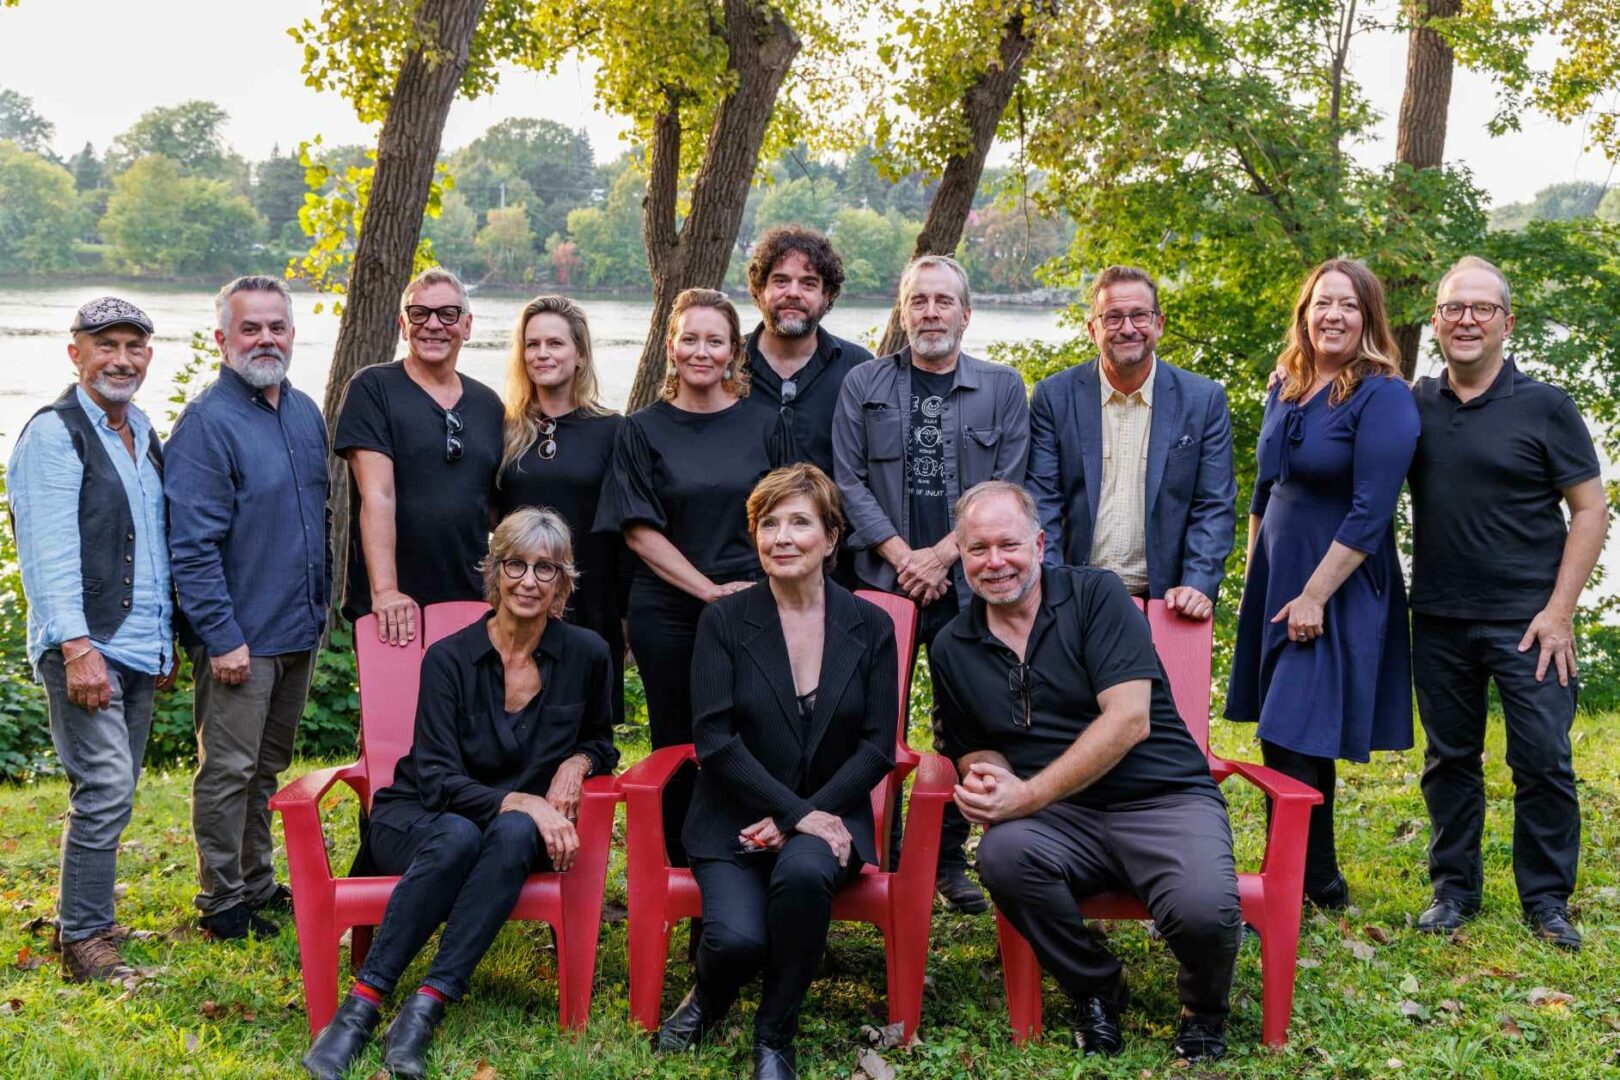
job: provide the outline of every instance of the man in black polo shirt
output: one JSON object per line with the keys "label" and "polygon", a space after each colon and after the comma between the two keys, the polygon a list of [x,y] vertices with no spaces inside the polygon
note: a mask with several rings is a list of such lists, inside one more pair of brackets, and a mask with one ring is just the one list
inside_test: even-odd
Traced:
{"label": "man in black polo shirt", "polygon": [[976,598],[939,636],[932,658],[944,749],[958,763],[963,778],[954,796],[965,817],[986,827],[977,853],[980,876],[998,906],[1077,1005],[1080,1040],[1087,1053],[1118,1054],[1122,1048],[1118,1016],[1125,996],[1120,964],[1079,915],[1076,899],[1101,891],[1127,889],[1142,898],[1182,967],[1177,986],[1183,1008],[1173,1052],[1190,1061],[1220,1058],[1242,920],[1226,806],[1197,745],[1179,718],[1146,621],[1115,574],[1091,567],[1041,567],[1044,543],[1033,498],[1015,484],[992,481],[972,487],[958,502],[954,516],[965,576]]}
{"label": "man in black polo shirt", "polygon": [[[1522,374],[1504,354],[1504,343],[1514,324],[1508,282],[1498,268],[1481,259],[1466,256],[1440,282],[1433,325],[1447,367],[1442,376],[1420,379],[1414,389],[1423,428],[1408,478],[1413,495],[1414,559],[1412,587],[1414,678],[1427,745],[1422,785],[1432,824],[1430,869],[1434,900],[1417,922],[1420,930],[1446,934],[1464,923],[1481,905],[1485,793],[1482,765],[1488,682],[1494,679],[1502,702],[1507,738],[1506,760],[1515,778],[1513,860],[1518,893],[1535,934],[1572,951],[1582,942],[1566,911],[1578,864],[1581,821],[1569,740],[1578,695],[1571,615],[1602,550],[1607,521],[1598,457],[1578,410],[1566,393]],[[1567,527],[1561,503],[1572,512]]]}

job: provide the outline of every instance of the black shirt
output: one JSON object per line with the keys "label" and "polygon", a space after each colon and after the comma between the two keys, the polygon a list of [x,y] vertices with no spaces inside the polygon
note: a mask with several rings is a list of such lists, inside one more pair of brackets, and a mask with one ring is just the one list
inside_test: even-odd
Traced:
{"label": "black shirt", "polygon": [[[502,453],[503,405],[492,389],[462,374],[463,394],[453,409],[462,425],[456,437],[462,448],[458,460],[448,460],[446,410],[410,378],[402,361],[365,367],[351,378],[337,420],[333,452],[342,455],[357,449],[383,453],[393,460],[395,483],[395,560],[398,588],[421,606],[444,601],[483,599],[483,582],[477,564],[487,552],[494,483]],[[361,542],[359,497],[352,497],[347,592],[343,614],[354,621],[371,611],[371,593]]]}
{"label": "black shirt", "polygon": [[498,814],[501,801],[513,791],[544,796],[561,762],[580,752],[591,759],[591,775],[611,772],[619,757],[612,741],[611,668],[606,644],[592,632],[554,619],[549,620],[533,655],[540,671],[541,691],[524,708],[509,716],[505,706],[505,668],[487,633],[491,614],[429,647],[423,661],[412,748],[397,766],[394,782],[375,796],[373,818],[396,819],[419,809],[455,813],[485,828]]}
{"label": "black shirt", "polygon": [[1178,715],[1146,621],[1115,574],[1092,567],[1045,567],[1042,571],[1042,600],[1026,647],[1027,669],[1023,677],[1029,693],[1031,724],[1023,727],[1022,695],[1017,693],[1018,656],[987,630],[984,600],[977,598],[937,638],[930,656],[935,682],[935,703],[947,753],[955,760],[973,751],[992,750],[1003,755],[1019,778],[1031,778],[1063,754],[1101,713],[1097,694],[1129,680],[1148,679],[1153,681],[1149,736],[1131,749],[1107,774],[1067,799],[1072,804],[1098,809],[1177,791],[1199,791],[1220,798],[1205,758]]}
{"label": "black shirt", "polygon": [[745,340],[751,375],[751,393],[743,400],[750,408],[775,414],[780,410],[790,426],[796,450],[795,461],[807,461],[819,467],[831,478],[834,474],[831,428],[844,378],[854,367],[872,358],[872,354],[859,344],[834,336],[818,325],[816,332],[817,347],[810,359],[791,377],[794,387],[792,401],[784,407],[783,381],[758,349],[758,341],[764,327],[761,323]]}
{"label": "black shirt", "polygon": [[905,479],[910,508],[910,545],[913,549],[934,545],[951,530],[950,508],[944,468],[943,434],[941,424],[944,401],[955,383],[955,372],[931,373],[913,365],[911,376],[912,395],[908,445],[905,450]]}
{"label": "black shirt", "polygon": [[[616,444],[611,478],[605,485],[595,524],[597,530],[620,531],[632,523],[643,523],[658,529],[703,575],[714,577],[758,569],[759,561],[746,524],[746,500],[759,479],[784,461],[791,461],[791,445],[773,413],[749,408],[742,401],[714,413],[691,412],[660,400],[626,418]],[[652,570],[640,565],[636,572],[651,578]]]}
{"label": "black shirt", "polygon": [[1413,499],[1414,553],[1411,608],[1420,613],[1454,618],[1525,621],[1543,610],[1553,591],[1567,536],[1562,490],[1598,476],[1600,467],[1592,439],[1573,400],[1561,390],[1522,374],[1509,359],[1486,392],[1463,404],[1451,389],[1447,375],[1420,379],[1414,389],[1422,429],[1408,477]]}

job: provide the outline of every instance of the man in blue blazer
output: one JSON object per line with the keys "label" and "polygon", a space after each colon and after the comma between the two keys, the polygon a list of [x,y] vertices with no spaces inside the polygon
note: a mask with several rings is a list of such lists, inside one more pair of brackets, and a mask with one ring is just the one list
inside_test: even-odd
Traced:
{"label": "man in blue blazer", "polygon": [[1157,359],[1153,351],[1166,326],[1155,281],[1143,269],[1112,265],[1098,273],[1091,290],[1088,331],[1099,352],[1099,360],[1060,372],[1037,383],[1031,405],[1031,443],[1025,485],[1036,501],[1046,538],[1046,561],[1056,565],[1091,565],[1115,571],[1133,595],[1164,599],[1171,608],[1194,618],[1210,618],[1234,538],[1236,494],[1229,409],[1221,385]]}

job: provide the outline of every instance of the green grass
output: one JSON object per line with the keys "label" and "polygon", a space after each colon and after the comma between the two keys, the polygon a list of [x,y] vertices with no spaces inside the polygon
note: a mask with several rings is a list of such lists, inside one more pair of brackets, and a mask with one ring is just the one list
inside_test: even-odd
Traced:
{"label": "green grass", "polygon": [[[1358,910],[1344,919],[1307,913],[1291,1041],[1281,1052],[1258,1047],[1261,993],[1256,942],[1245,943],[1235,981],[1230,1055],[1221,1066],[1190,1075],[1558,1077],[1615,1075],[1620,1045],[1620,717],[1583,716],[1575,740],[1585,821],[1580,888],[1573,900],[1588,947],[1573,957],[1530,940],[1520,921],[1510,870],[1511,792],[1498,723],[1490,747],[1486,909],[1457,944],[1416,934],[1408,921],[1426,902],[1426,820],[1417,782],[1420,754],[1382,755],[1370,767],[1345,766],[1338,815],[1341,854]],[[145,776],[120,862],[120,920],[166,935],[127,950],[152,975],[136,992],[62,983],[52,958],[37,968],[15,964],[21,952],[44,956],[49,938],[36,922],[52,912],[64,786],[59,782],[0,789],[0,1075],[9,1077],[290,1076],[307,1044],[295,936],[289,927],[274,941],[224,945],[202,941],[189,921],[193,878],[186,774],[166,771]],[[1174,960],[1136,924],[1115,924],[1109,940],[1125,961],[1132,992],[1125,1055],[1107,1064],[1078,1056],[1059,995],[1048,981],[1047,1036],[1026,1050],[1010,1043],[991,919],[937,915],[921,1041],[914,1049],[882,1051],[901,1077],[1183,1077],[1167,1053],[1175,1016]],[[747,1076],[753,997],[744,997],[728,1037],[695,1055],[661,1062],[627,1018],[625,926],[604,928],[591,1026],[578,1040],[558,1032],[550,936],[541,926],[509,925],[478,971],[469,1000],[450,1014],[433,1056],[439,1076],[468,1077],[486,1060],[503,1077]],[[885,1021],[882,942],[870,929],[835,924],[826,970],[808,1000],[799,1056],[806,1077],[848,1077],[862,1048],[861,1027]],[[1260,842],[1260,801],[1229,783],[1242,866],[1255,866]],[[328,813],[340,864],[354,848],[353,803],[345,800]],[[1217,723],[1217,747],[1231,756],[1254,757],[1246,729]],[[1534,1006],[1531,991],[1543,987],[1573,995],[1570,1003]],[[685,990],[685,965],[674,963],[665,1008]],[[610,873],[609,895],[623,897],[622,855]],[[380,1067],[374,1049],[353,1075],[368,1077]],[[1371,958],[1357,958],[1346,942],[1372,945]],[[1417,1017],[1403,1015],[1402,1002],[1416,1003]]]}

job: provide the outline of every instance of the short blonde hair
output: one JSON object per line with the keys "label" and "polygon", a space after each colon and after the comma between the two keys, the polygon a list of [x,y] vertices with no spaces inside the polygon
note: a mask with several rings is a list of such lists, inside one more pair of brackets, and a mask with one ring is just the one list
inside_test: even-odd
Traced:
{"label": "short blonde hair", "polygon": [[904,307],[915,286],[915,280],[920,271],[930,268],[946,269],[956,280],[958,287],[958,298],[963,308],[971,309],[971,297],[968,276],[964,267],[955,259],[947,255],[923,255],[912,259],[903,270],[898,289],[898,303]]}
{"label": "short blonde hair", "polygon": [[499,606],[500,563],[507,558],[528,558],[531,553],[540,553],[559,566],[556,596],[548,614],[556,619],[562,617],[580,576],[574,562],[570,529],[561,515],[551,508],[526,507],[514,511],[502,520],[491,535],[488,554],[477,566],[483,577],[485,600],[493,609]]}
{"label": "short blonde hair", "polygon": [[[692,288],[681,291],[675,299],[667,324],[666,345],[673,342],[677,335],[680,318],[685,312],[694,308],[709,308],[720,311],[729,325],[732,340],[731,357],[727,364],[731,374],[723,380],[721,388],[739,398],[748,397],[751,380],[739,317],[735,308],[725,294],[714,289]],[[660,396],[665,400],[673,400],[679,388],[679,373],[674,363],[667,361],[667,370]]]}
{"label": "short blonde hair", "polygon": [[773,470],[758,482],[748,498],[746,506],[748,532],[751,536],[756,535],[760,521],[775,507],[790,498],[803,495],[809,499],[829,536],[835,539],[842,534],[844,522],[839,489],[823,470],[811,463],[801,462]]}

